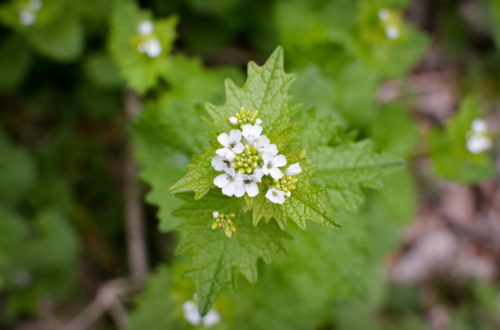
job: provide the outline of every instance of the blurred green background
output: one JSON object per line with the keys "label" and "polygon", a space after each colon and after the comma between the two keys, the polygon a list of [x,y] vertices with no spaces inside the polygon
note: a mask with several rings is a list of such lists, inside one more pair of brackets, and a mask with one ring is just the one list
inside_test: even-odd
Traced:
{"label": "blurred green background", "polygon": [[[261,64],[278,45],[284,46],[286,71],[298,74],[290,93],[305,110],[296,116],[334,117],[335,126],[317,124],[317,130],[339,129],[350,133],[353,139],[372,139],[374,149],[406,159],[407,167],[382,179],[375,177],[352,178],[360,185],[336,197],[346,203],[335,212],[344,229],[335,233],[312,225],[307,233],[290,227],[294,239],[287,243],[288,256],[277,256],[271,265],[261,265],[259,282],[254,286],[241,279],[237,291],[224,293],[214,307],[222,318],[212,329],[500,329],[500,207],[498,134],[500,130],[500,2],[493,0],[213,0],[126,1],[12,0],[0,3],[0,329],[173,329],[196,328],[184,319],[182,304],[193,297],[193,284],[182,277],[184,259],[173,256],[179,238],[175,228],[181,220],[170,213],[180,202],[166,191],[183,174],[189,159],[206,145],[205,102],[223,103],[225,77],[242,84],[248,60]],[[140,209],[150,276],[144,289],[121,290],[109,306],[101,300],[105,282],[135,273],[128,251],[127,220],[131,205]],[[487,121],[492,147],[475,154],[465,147],[472,121],[480,117]],[[138,51],[143,42],[137,24],[150,20],[154,22],[154,36],[161,47],[160,55],[150,56]],[[96,307],[97,313],[92,315],[87,307]]]}

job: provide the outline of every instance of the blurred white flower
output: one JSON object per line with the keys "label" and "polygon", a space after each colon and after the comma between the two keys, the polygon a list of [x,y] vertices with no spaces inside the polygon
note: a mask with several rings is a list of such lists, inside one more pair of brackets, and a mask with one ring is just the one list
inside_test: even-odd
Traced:
{"label": "blurred white flower", "polygon": [[137,30],[139,34],[144,35],[149,35],[153,32],[154,28],[154,25],[152,21],[146,20],[141,22],[140,22],[137,27]]}
{"label": "blurred white flower", "polygon": [[482,119],[478,118],[473,120],[471,124],[471,130],[466,133],[466,139],[467,137],[466,146],[467,150],[473,154],[477,154],[490,149],[493,145],[493,142],[491,138],[488,133],[487,123]]}
{"label": "blurred white flower", "polygon": [[183,304],[184,318],[187,321],[192,325],[196,326],[202,324],[206,327],[210,327],[220,322],[221,317],[217,311],[213,310],[210,311],[203,317],[199,314],[198,307],[192,300],[188,300]]}

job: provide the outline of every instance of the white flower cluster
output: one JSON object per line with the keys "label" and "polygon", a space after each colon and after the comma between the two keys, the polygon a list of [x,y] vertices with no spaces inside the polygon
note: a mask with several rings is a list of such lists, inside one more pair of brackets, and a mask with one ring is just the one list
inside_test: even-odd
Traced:
{"label": "white flower cluster", "polygon": [[478,119],[473,120],[471,124],[471,130],[466,133],[467,142],[466,143],[466,147],[468,151],[474,154],[478,154],[491,148],[494,143],[489,135],[486,122],[482,119],[476,118]]}
{"label": "white flower cluster", "polygon": [[213,310],[209,311],[206,315],[202,317],[198,311],[198,307],[194,301],[188,300],[183,304],[184,318],[187,321],[192,325],[197,326],[201,324],[206,327],[210,327],[220,322],[220,315],[217,311]]}
{"label": "white flower cluster", "polygon": [[386,37],[391,40],[395,40],[399,38],[400,36],[399,19],[398,19],[396,14],[389,10],[385,8],[383,8],[379,10],[378,15],[380,20],[384,26]]}
{"label": "white flower cluster", "polygon": [[25,26],[30,26],[34,24],[36,22],[37,16],[38,11],[42,8],[43,4],[41,0],[29,0],[19,5],[18,10],[20,23]]}
{"label": "white flower cluster", "polygon": [[143,53],[152,58],[156,58],[161,54],[162,50],[162,46],[160,40],[153,35],[154,25],[152,21],[147,20],[139,23],[137,28],[137,32],[142,36],[142,40],[138,45],[138,52]]}
{"label": "white flower cluster", "polygon": [[220,172],[225,172],[214,179],[214,184],[222,189],[222,193],[228,196],[242,197],[246,193],[250,198],[259,195],[259,184],[263,177],[268,175],[274,179],[274,185],[266,192],[266,197],[272,202],[281,204],[285,201],[284,196],[289,196],[291,191],[295,188],[296,179],[290,177],[301,172],[301,166],[297,163],[292,165],[283,173],[281,169],[288,163],[285,156],[278,153],[277,145],[271,143],[267,136],[262,134],[261,120],[256,118],[257,110],[251,114],[242,108],[237,115],[229,118],[229,122],[236,128],[227,133],[220,134],[216,140],[224,147],[217,150],[211,162],[214,169]]}

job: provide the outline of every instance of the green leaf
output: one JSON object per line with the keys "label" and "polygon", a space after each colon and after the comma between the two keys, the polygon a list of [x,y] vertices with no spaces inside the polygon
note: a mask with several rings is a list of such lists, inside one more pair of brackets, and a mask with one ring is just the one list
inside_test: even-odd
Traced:
{"label": "green leaf", "polygon": [[259,110],[259,117],[263,120],[262,126],[266,132],[274,131],[276,132],[286,130],[289,126],[289,120],[292,110],[288,104],[290,97],[287,92],[294,79],[294,75],[285,73],[283,68],[284,64],[283,49],[279,46],[271,55],[263,66],[259,66],[251,61],[248,66],[248,77],[245,85],[241,88],[236,85],[232,80],[226,80],[226,103],[222,106],[216,106],[211,104],[207,104],[207,110],[216,122],[218,128],[227,128],[225,120],[236,113],[242,107],[250,111]]}
{"label": "green leaf", "polygon": [[[315,222],[332,229],[339,227],[335,221],[326,211],[323,207],[321,200],[324,194],[323,190],[310,184],[312,173],[312,169],[308,168],[303,168],[303,172],[297,177],[296,189],[292,191],[291,195],[285,199],[285,202],[281,205],[270,202],[262,193],[253,198],[246,198],[247,208],[252,210],[252,221],[255,226],[263,219],[269,220],[274,218],[282,230],[286,230],[288,220],[292,220],[297,226],[303,230],[307,229],[306,222],[307,220]],[[287,157],[289,160],[294,158]]]}
{"label": "green leaf", "polygon": [[32,59],[32,54],[25,44],[20,38],[13,35],[10,35],[2,44],[0,47],[0,72],[3,72],[0,76],[0,90],[12,90],[17,88],[22,82],[31,65]]}
{"label": "green leaf", "polygon": [[160,77],[166,75],[170,64],[169,54],[176,34],[175,29],[178,20],[175,15],[165,19],[154,20],[154,36],[160,41],[162,48],[162,52],[158,57],[152,58],[139,52],[137,48],[138,44],[136,40],[138,36],[137,27],[140,22],[144,20],[152,20],[151,13],[139,10],[134,2],[130,1],[115,1],[111,19],[111,28],[109,44],[110,53],[118,65],[123,75],[130,87],[134,88],[138,93],[142,94],[156,85]]}
{"label": "green leaf", "polygon": [[83,50],[84,44],[84,30],[81,22],[77,17],[71,14],[63,15],[46,26],[37,27],[36,29],[29,30],[26,34],[27,39],[40,54],[59,61],[72,61],[79,57]]}
{"label": "green leaf", "polygon": [[418,134],[416,126],[406,112],[405,108],[403,106],[396,104],[388,104],[381,109],[376,116],[370,129],[370,137],[379,150],[383,150],[388,153],[396,155],[405,158],[409,157],[413,153],[418,142]]}
{"label": "green leaf", "polygon": [[316,170],[314,182],[328,190],[328,203],[335,209],[344,208],[350,210],[357,210],[364,198],[362,188],[382,189],[382,174],[386,172],[390,172],[402,167],[405,163],[401,159],[391,156],[375,153],[372,141],[365,140],[358,142],[352,142],[333,147],[329,147],[323,146],[316,149],[309,154],[312,164],[316,166]]}
{"label": "green leaf", "polygon": [[194,156],[192,160],[192,164],[188,164],[188,173],[182,178],[173,184],[170,188],[171,193],[194,191],[195,193],[194,199],[199,199],[208,193],[210,189],[214,187],[213,180],[217,176],[217,172],[213,168],[211,164],[211,159],[215,156],[216,147],[207,148],[203,154]]}
{"label": "green leaf", "polygon": [[[235,288],[238,273],[243,274],[249,282],[253,283],[257,282],[257,262],[260,257],[266,263],[271,263],[271,258],[274,253],[283,249],[281,239],[288,236],[273,223],[253,227],[250,214],[242,212],[241,200],[235,199],[228,199],[219,192],[212,192],[200,200],[187,203],[176,211],[176,215],[186,218],[185,222],[180,226],[180,230],[185,234],[178,248],[177,253],[191,255],[191,260],[186,275],[196,282],[200,313],[204,315],[209,311],[219,293],[227,287]],[[230,238],[226,237],[221,229],[210,229],[213,219],[211,215],[213,211],[228,213],[232,212],[236,213],[237,234]]]}
{"label": "green leaf", "polygon": [[27,191],[34,182],[35,174],[35,170],[34,165],[28,154],[23,150],[15,148],[8,143],[0,131],[0,204],[8,206],[14,206],[26,195]]}

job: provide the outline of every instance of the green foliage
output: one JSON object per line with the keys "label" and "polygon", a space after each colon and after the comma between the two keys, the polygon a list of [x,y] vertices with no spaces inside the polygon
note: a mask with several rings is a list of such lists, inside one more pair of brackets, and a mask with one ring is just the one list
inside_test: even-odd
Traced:
{"label": "green foliage", "polygon": [[[131,1],[115,1],[111,21],[111,28],[109,44],[110,53],[117,64],[128,85],[138,92],[142,94],[156,85],[159,79],[165,75],[171,63],[169,57],[173,42],[175,38],[175,28],[178,19],[174,16],[164,19],[152,20],[151,13],[138,9],[136,4]],[[146,20],[152,21],[154,24],[153,36],[158,40],[161,45],[161,52],[158,56],[154,58],[139,52],[138,48],[140,43],[138,29],[139,23]]]}
{"label": "green foliage", "polygon": [[345,208],[349,210],[356,210],[363,200],[363,195],[362,188],[381,189],[382,185],[381,175],[385,172],[390,172],[402,167],[405,163],[396,157],[377,154],[373,148],[373,144],[369,141],[352,142],[333,147],[319,147],[310,154],[311,161],[315,164],[317,168],[315,182],[319,185],[321,185],[328,189],[328,202],[333,209]]}
{"label": "green foliage", "polygon": [[148,278],[148,282],[142,295],[136,300],[136,307],[130,318],[130,329],[134,330],[149,329],[153,330],[172,329],[181,329],[181,323],[175,320],[175,313],[176,307],[169,297],[172,287],[172,275],[170,270],[166,267],[162,267],[153,275]]}
{"label": "green foliage", "polygon": [[32,55],[29,49],[20,38],[13,35],[11,35],[4,41],[0,47],[0,71],[2,74],[0,77],[0,90],[12,90],[18,87],[22,82],[24,77],[29,69],[32,62]]}
{"label": "green foliage", "polygon": [[[14,319],[20,315],[36,313],[38,299],[47,295],[57,296],[66,293],[72,286],[74,278],[74,264],[78,251],[78,239],[73,229],[69,224],[62,210],[63,204],[59,205],[60,209],[47,203],[38,203],[35,198],[27,198],[33,196],[38,179],[34,164],[25,151],[13,147],[0,135],[0,173],[2,177],[0,188],[0,249],[0,278],[2,283],[1,290],[10,294],[0,318],[2,321]],[[30,199],[34,206],[38,206],[32,214],[33,221],[29,221],[16,210]],[[46,195],[50,190],[45,184],[44,188]]]}
{"label": "green foliage", "polygon": [[[238,273],[243,274],[249,282],[253,283],[257,282],[257,262],[260,257],[267,263],[271,263],[271,258],[274,253],[283,249],[281,239],[287,236],[273,223],[257,226],[253,226],[250,215],[243,212],[242,202],[236,199],[229,200],[219,192],[212,192],[199,201],[188,202],[174,212],[186,219],[179,228],[185,234],[177,250],[178,254],[187,254],[191,256],[191,262],[185,275],[192,278],[197,286],[197,294],[199,298],[199,308],[202,315],[206,314],[213,304],[218,294],[227,287],[235,288]],[[223,231],[211,229],[212,211],[224,213],[235,213],[237,230],[236,237],[232,238],[225,237]]]}
{"label": "green foliage", "polygon": [[469,183],[492,178],[495,174],[495,170],[490,157],[487,152],[482,152],[475,155],[466,149],[467,133],[471,130],[471,124],[474,119],[481,117],[481,110],[478,99],[474,96],[469,96],[462,101],[456,115],[449,119],[444,130],[435,129],[431,131],[429,139],[433,166],[437,174],[446,179],[457,181],[463,183]]}

